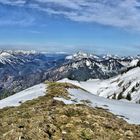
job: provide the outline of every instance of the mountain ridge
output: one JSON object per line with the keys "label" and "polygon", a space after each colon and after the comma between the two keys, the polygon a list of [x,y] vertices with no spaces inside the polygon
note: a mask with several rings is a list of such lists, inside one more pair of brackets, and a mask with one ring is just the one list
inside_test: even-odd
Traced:
{"label": "mountain ridge", "polygon": [[53,81],[59,80],[64,78],[68,78],[72,80],[85,81],[89,79],[98,79],[96,78],[103,79],[107,79],[111,77],[115,76],[121,73],[126,71],[129,68],[135,67],[140,59],[139,57],[131,57],[131,60],[130,57],[122,57],[109,55],[105,56],[99,56],[92,54],[90,54],[79,52],[72,55],[66,57],[67,61],[61,65],[57,67],[53,68],[44,75],[46,75],[46,79],[55,80]]}
{"label": "mountain ridge", "polygon": [[134,57],[124,58],[117,56],[109,55],[105,56],[100,56],[93,54],[89,54],[81,52],[76,53],[71,56],[67,54],[61,53],[52,54],[46,53],[41,53],[33,51],[24,51],[20,50],[14,51],[8,50],[4,51],[4,50],[0,52],[0,77],[1,75],[0,84],[0,97],[1,99],[22,90],[34,85],[38,84],[46,80],[55,80],[53,81],[59,80],[65,78],[67,78],[80,81],[84,81],[93,78],[106,79],[110,77],[114,76],[122,72],[123,71],[121,70],[126,71],[128,67],[128,64],[130,64],[132,60],[138,59],[140,57]]}
{"label": "mountain ridge", "polygon": [[69,82],[73,84],[75,84],[96,95],[111,99],[115,99],[119,100],[128,101],[136,103],[140,103],[140,77],[139,75],[140,71],[140,67],[138,66],[136,67],[132,67],[134,68],[129,69],[121,74],[118,75],[109,79],[102,80],[98,79],[91,79],[88,81],[79,81],[79,82],[67,79],[59,80],[62,82]]}
{"label": "mountain ridge", "polygon": [[138,140],[140,136],[139,132],[140,130],[140,126],[138,125],[128,124],[125,120],[121,119],[104,109],[97,107],[91,107],[89,100],[82,100],[76,103],[68,104],[62,101],[58,100],[58,97],[67,100],[72,100],[70,94],[70,89],[79,90],[77,86],[67,83],[59,83],[53,82],[49,83],[47,82],[48,86],[47,87],[46,95],[42,97],[23,103],[17,107],[9,107],[0,109],[0,117],[1,115],[0,123],[1,127],[0,128],[0,139],[5,140],[32,139],[36,140],[41,139],[41,140],[50,139],[56,140],[60,139],[73,140],[77,139],[78,140],[84,140],[86,139],[91,140],[95,139],[96,140],[102,139],[106,140],[113,139],[113,140],[124,139]]}

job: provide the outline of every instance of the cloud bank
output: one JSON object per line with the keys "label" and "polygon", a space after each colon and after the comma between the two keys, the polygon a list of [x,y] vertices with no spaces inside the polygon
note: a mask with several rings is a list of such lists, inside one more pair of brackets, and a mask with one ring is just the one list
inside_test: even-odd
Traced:
{"label": "cloud bank", "polygon": [[44,12],[53,16],[54,15],[61,15],[73,21],[82,22],[96,23],[109,26],[125,28],[131,29],[140,30],[140,1],[138,0],[29,0],[0,0],[0,4],[7,5],[9,5],[19,7],[24,7]]}

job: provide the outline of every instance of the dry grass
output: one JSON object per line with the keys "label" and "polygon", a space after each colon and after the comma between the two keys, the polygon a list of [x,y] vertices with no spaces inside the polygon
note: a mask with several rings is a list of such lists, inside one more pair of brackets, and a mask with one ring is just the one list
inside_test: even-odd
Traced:
{"label": "dry grass", "polygon": [[47,82],[48,86],[46,95],[25,103],[18,107],[5,108],[0,111],[0,140],[61,140],[119,140],[140,140],[140,126],[131,125],[127,124],[124,120],[118,118],[114,115],[102,109],[92,108],[86,105],[87,104],[65,105],[63,102],[54,100],[53,97],[62,97],[68,99],[70,98],[67,89],[70,88],[79,88],[79,87],[66,83],[57,83],[53,82],[49,83]]}

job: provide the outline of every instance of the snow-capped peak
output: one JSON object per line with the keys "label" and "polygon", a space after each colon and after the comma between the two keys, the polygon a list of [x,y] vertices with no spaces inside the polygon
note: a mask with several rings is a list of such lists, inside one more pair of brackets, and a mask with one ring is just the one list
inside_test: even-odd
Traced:
{"label": "snow-capped peak", "polygon": [[90,56],[89,54],[88,54],[80,51],[72,55],[66,57],[66,59],[79,59],[86,58]]}
{"label": "snow-capped peak", "polygon": [[10,53],[6,52],[1,52],[0,55],[2,57],[10,57],[12,55]]}
{"label": "snow-capped peak", "polygon": [[5,64],[14,64],[18,62],[22,62],[23,61],[24,62],[26,60],[24,60],[17,55],[27,55],[34,54],[38,53],[35,51],[31,51],[17,50],[1,50],[0,53],[0,63]]}
{"label": "snow-capped peak", "polygon": [[34,50],[28,50],[30,51],[26,50],[1,50],[0,53],[0,55],[7,56],[7,55],[10,56],[8,55],[19,54],[27,54],[27,55],[31,54],[35,54],[38,53]]}
{"label": "snow-capped peak", "polygon": [[74,60],[80,60],[86,58],[91,58],[96,60],[100,60],[102,59],[98,56],[94,54],[85,53],[85,52],[80,51],[72,55],[67,56],[66,59],[69,60],[73,59]]}
{"label": "snow-capped peak", "polygon": [[11,62],[10,58],[11,58],[15,57],[11,54],[7,52],[2,51],[1,53],[0,51],[0,61],[3,65],[4,64]]}

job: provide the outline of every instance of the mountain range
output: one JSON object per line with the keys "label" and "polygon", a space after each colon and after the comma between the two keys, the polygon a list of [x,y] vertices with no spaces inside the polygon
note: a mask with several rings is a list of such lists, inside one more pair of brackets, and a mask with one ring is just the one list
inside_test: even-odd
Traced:
{"label": "mountain range", "polygon": [[39,83],[45,80],[43,76],[45,71],[46,71],[50,68],[54,67],[61,64],[65,61],[65,54],[48,54],[40,53],[33,51],[1,51],[0,54],[0,97],[2,98],[9,95],[10,93],[10,95],[34,85]]}
{"label": "mountain range", "polygon": [[127,71],[127,70],[132,68],[136,66],[140,59],[140,55],[133,57],[121,57],[114,55],[98,55],[79,52],[72,55],[65,54],[59,53],[55,54],[45,53],[40,53],[33,51],[22,51],[18,50],[14,51],[6,50],[4,50],[0,52],[0,77],[1,75],[0,84],[0,97],[1,99],[8,96],[27,88],[40,83],[46,80],[53,81],[61,80],[62,79],[67,78],[73,80],[81,81],[85,81],[91,79],[107,79],[114,76]]}
{"label": "mountain range", "polygon": [[131,62],[140,60],[139,56],[138,58],[122,57],[107,55],[100,56],[79,52],[73,55],[65,57],[68,61],[57,67],[52,68],[51,70],[46,73],[45,74],[47,79],[56,81],[64,78],[68,78],[72,80],[85,81],[89,79],[107,79],[116,75],[124,71],[129,67],[132,67],[132,65],[136,65]]}

